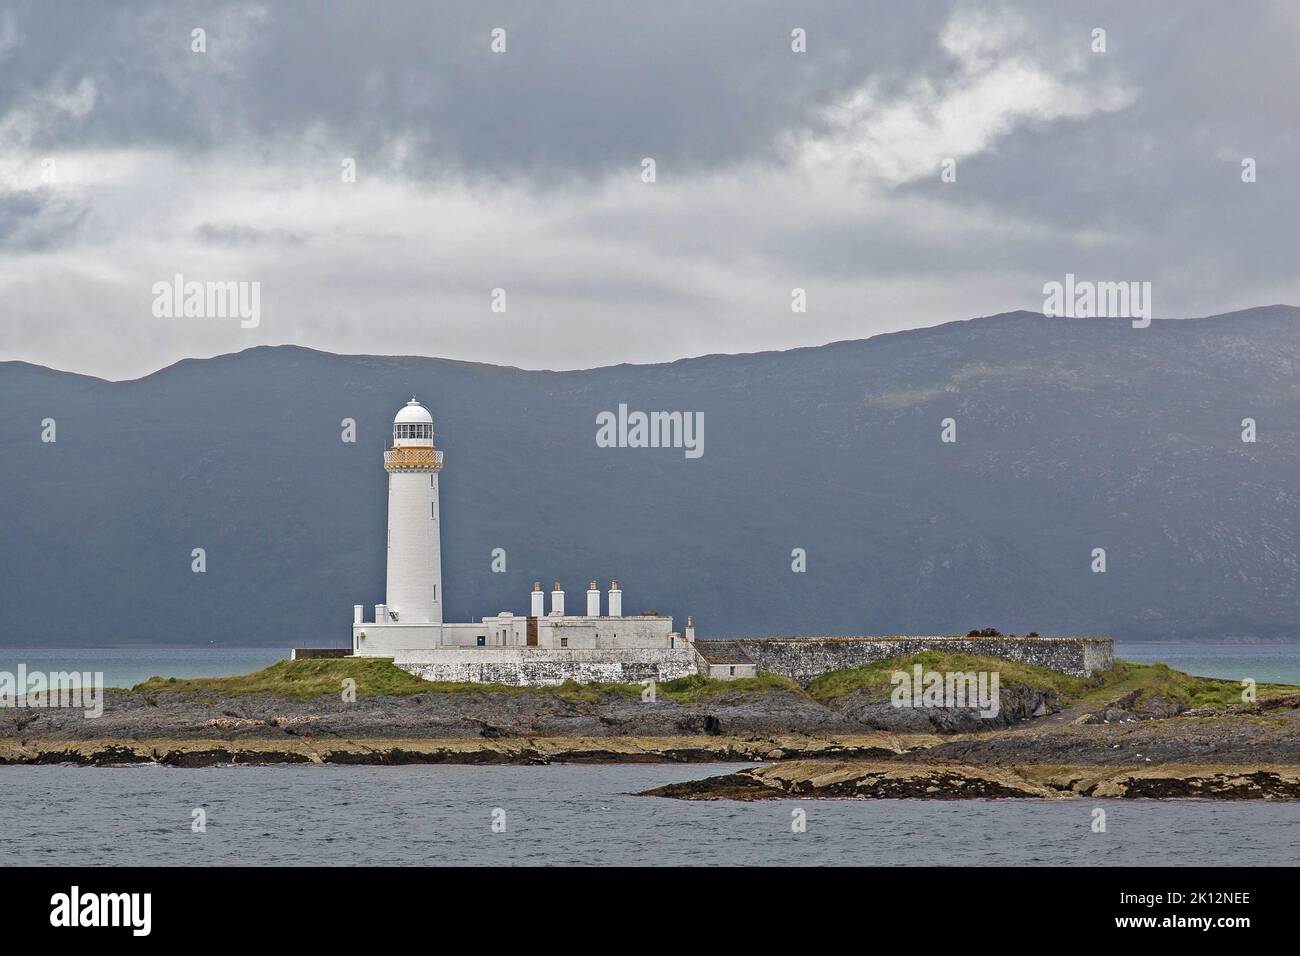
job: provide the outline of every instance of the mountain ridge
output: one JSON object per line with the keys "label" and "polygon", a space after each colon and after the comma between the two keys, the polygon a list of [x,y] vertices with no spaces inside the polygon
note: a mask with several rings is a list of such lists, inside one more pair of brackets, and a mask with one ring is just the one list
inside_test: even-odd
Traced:
{"label": "mountain ridge", "polygon": [[[1297,637],[1300,461],[1300,309],[1267,307],[1201,320],[1161,320],[1139,330],[1120,320],[1047,319],[1037,313],[1012,313],[800,349],[562,371],[517,369],[443,358],[338,355],[296,346],[267,346],[174,364],[140,379],[113,382],[18,362],[0,363],[0,553],[0,611],[11,624],[0,642],[8,646],[137,644],[326,645],[346,643],[352,604],[383,601],[385,478],[380,457],[394,412],[415,391],[431,410],[447,462],[442,480],[444,585],[450,619],[474,619],[506,608],[524,614],[531,582],[559,580],[576,590],[593,577],[623,583],[627,610],[694,615],[701,636],[861,633],[954,633],[991,625],[1009,633],[1108,633],[1122,639],[1282,640]],[[633,409],[704,412],[705,455],[688,461],[680,449],[597,449],[595,415],[622,403]],[[207,573],[190,572],[192,548],[207,549]],[[40,421],[55,418],[59,441],[42,444]],[[1093,548],[1107,548],[1107,572],[1090,572]],[[1240,441],[1244,417],[1258,421],[1258,442]],[[357,421],[356,444],[340,441],[342,419]],[[941,421],[955,419],[957,443],[940,442]],[[793,548],[807,550],[807,573],[791,571]],[[507,572],[491,572],[491,551],[506,549]]]}
{"label": "mountain ridge", "polygon": [[[262,350],[295,350],[342,358],[381,358],[442,361],[522,372],[547,372],[558,374],[630,367],[649,368],[676,365],[680,363],[719,358],[735,358],[792,353],[865,343],[892,336],[907,335],[971,323],[999,319],[1022,318],[1069,322],[1086,321],[1127,323],[1129,319],[1083,319],[1052,316],[1021,309],[962,319],[950,320],[930,326],[884,332],[862,338],[832,340],[824,343],[745,352],[714,352],[649,363],[626,362],[571,369],[534,369],[444,356],[356,352],[337,352],[294,343],[262,344],[209,356],[188,356],[133,379],[112,379],[22,360],[0,360],[0,367],[19,366],[112,384],[123,384],[142,381],[186,363],[215,361]],[[1263,314],[1283,310],[1291,312],[1293,318],[1300,320],[1300,307],[1281,303],[1203,316],[1177,317],[1153,317],[1152,322],[1193,322],[1268,317]]]}

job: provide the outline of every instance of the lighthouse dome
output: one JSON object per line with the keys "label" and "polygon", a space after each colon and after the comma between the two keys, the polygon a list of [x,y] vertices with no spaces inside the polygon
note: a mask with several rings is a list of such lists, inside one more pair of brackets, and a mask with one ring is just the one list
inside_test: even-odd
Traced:
{"label": "lighthouse dome", "polygon": [[417,423],[432,424],[432,417],[428,410],[413,398],[397,413],[393,424],[412,424]]}
{"label": "lighthouse dome", "polygon": [[395,416],[393,432],[394,445],[419,446],[432,447],[433,430],[432,415],[413,397]]}

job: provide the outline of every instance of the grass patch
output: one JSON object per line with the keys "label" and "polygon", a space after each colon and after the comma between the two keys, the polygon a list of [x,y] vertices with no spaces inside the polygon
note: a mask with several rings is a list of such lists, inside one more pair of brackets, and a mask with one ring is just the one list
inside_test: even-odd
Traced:
{"label": "grass patch", "polygon": [[[341,694],[344,679],[355,679],[357,696],[408,696],[422,693],[511,696],[545,694],[576,702],[597,703],[611,697],[639,698],[644,688],[637,684],[605,683],[582,684],[571,680],[557,686],[520,686],[463,682],[430,682],[409,673],[383,658],[340,658],[278,662],[262,670],[244,675],[185,679],[152,677],[131,689],[136,692],[151,693],[265,694],[270,696],[303,699]],[[657,693],[679,703],[707,699],[725,692],[762,693],[775,689],[802,691],[792,680],[774,675],[724,681],[694,675],[658,684]]]}
{"label": "grass patch", "polygon": [[[848,694],[867,691],[871,697],[886,700],[893,688],[889,677],[894,671],[909,671],[918,663],[927,671],[999,672],[1001,686],[1022,685],[1041,690],[1054,690],[1066,705],[1078,702],[1097,706],[1137,691],[1137,702],[1159,697],[1177,701],[1189,708],[1222,708],[1241,703],[1241,684],[1236,681],[1198,677],[1175,670],[1164,664],[1147,664],[1117,660],[1111,670],[1088,677],[1075,677],[1042,667],[983,656],[927,651],[916,655],[877,662],[856,668],[832,672],[815,679],[807,688],[809,695],[822,704],[829,704]],[[1298,688],[1288,685],[1259,684],[1256,689],[1259,699],[1295,692]]]}
{"label": "grass patch", "polygon": [[[1139,702],[1158,696],[1179,701],[1189,708],[1208,708],[1221,709],[1242,703],[1241,695],[1243,688],[1239,681],[1195,676],[1176,670],[1163,663],[1147,664],[1117,660],[1112,670],[1103,674],[1099,686],[1087,689],[1079,698],[1088,703],[1100,704],[1135,691]],[[1256,689],[1259,700],[1294,692],[1299,688],[1290,685],[1272,684],[1259,684]]]}
{"label": "grass patch", "polygon": [[755,677],[722,680],[693,675],[661,683],[657,687],[658,694],[680,703],[712,699],[723,694],[764,694],[779,691],[791,691],[802,696],[807,693],[794,681],[782,676],[771,674],[762,674]]}
{"label": "grass patch", "polygon": [[[1064,705],[1081,702],[1096,706],[1136,691],[1140,702],[1157,696],[1178,701],[1189,708],[1222,708],[1242,702],[1240,682],[1192,676],[1163,665],[1116,661],[1113,669],[1087,678],[1073,677],[1046,668],[982,656],[929,651],[909,657],[896,658],[820,676],[805,690],[791,679],[771,674],[726,681],[693,675],[657,684],[658,696],[679,703],[706,701],[722,695],[758,695],[785,691],[808,696],[825,706],[849,694],[866,691],[874,698],[887,700],[892,689],[891,673],[921,664],[926,671],[999,671],[1001,686],[1021,685],[1057,692]],[[429,682],[402,670],[385,658],[345,658],[278,662],[262,670],[246,675],[186,679],[153,677],[131,688],[140,693],[264,694],[279,697],[305,699],[341,694],[343,679],[355,679],[357,696],[407,696],[424,693],[509,696],[545,694],[576,702],[596,703],[612,697],[637,698],[644,688],[636,684],[567,682],[557,686],[535,687],[459,682]],[[1260,700],[1298,691],[1291,685],[1259,684],[1256,691]]]}
{"label": "grass patch", "polygon": [[830,672],[812,681],[807,688],[808,694],[820,703],[827,704],[849,694],[864,691],[871,692],[871,696],[886,700],[893,688],[890,678],[895,671],[906,671],[910,674],[915,664],[921,664],[925,671],[953,672],[972,671],[999,672],[1000,685],[1022,684],[1040,689],[1052,689],[1062,696],[1081,694],[1088,686],[1090,679],[1073,677],[1046,668],[983,656],[935,651],[926,651],[918,654],[875,662],[856,668]]}
{"label": "grass patch", "polygon": [[[260,671],[243,675],[186,679],[153,677],[135,686],[132,691],[148,693],[173,693],[267,694],[275,696],[303,699],[341,693],[344,678],[355,679],[357,695],[398,696],[429,692],[431,684],[394,666],[390,660],[348,658],[289,661],[280,661]],[[479,689],[484,685],[462,685]]]}

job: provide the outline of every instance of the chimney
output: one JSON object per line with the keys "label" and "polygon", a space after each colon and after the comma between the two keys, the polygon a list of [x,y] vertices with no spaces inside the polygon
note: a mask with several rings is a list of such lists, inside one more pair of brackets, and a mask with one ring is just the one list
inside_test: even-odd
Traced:
{"label": "chimney", "polygon": [[354,624],[362,624],[363,622],[364,605],[354,605]]}
{"label": "chimney", "polygon": [[685,629],[685,638],[688,643],[693,643],[695,640],[695,629],[692,616],[688,615],[688,617]]}
{"label": "chimney", "polygon": [[600,592],[596,581],[592,580],[589,584],[589,588],[587,592],[587,617],[596,617],[600,616]]}
{"label": "chimney", "polygon": [[612,617],[622,617],[621,592],[617,580],[613,580],[608,595],[608,615]]}
{"label": "chimney", "polygon": [[375,604],[375,623],[378,625],[383,625],[388,623],[387,610],[387,606],[384,604]]}
{"label": "chimney", "polygon": [[564,616],[564,593],[559,582],[555,582],[553,589],[551,603],[551,616]]}
{"label": "chimney", "polygon": [[539,618],[545,615],[544,605],[545,601],[544,593],[539,582],[534,582],[533,588],[531,594],[531,607],[530,616]]}

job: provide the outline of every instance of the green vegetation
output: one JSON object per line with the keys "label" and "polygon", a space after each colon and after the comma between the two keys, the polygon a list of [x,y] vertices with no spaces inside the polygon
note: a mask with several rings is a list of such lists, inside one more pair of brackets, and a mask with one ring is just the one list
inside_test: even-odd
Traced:
{"label": "green vegetation", "polygon": [[694,675],[676,679],[659,684],[657,690],[659,694],[676,702],[689,702],[714,698],[722,694],[762,694],[777,691],[788,691],[803,695],[803,689],[791,679],[774,674],[763,674],[752,678],[740,678],[726,681]]}
{"label": "green vegetation", "polygon": [[[614,696],[638,698],[644,688],[639,685],[608,683],[580,684],[574,681],[547,687],[524,687],[496,684],[426,681],[395,666],[391,661],[380,658],[346,658],[312,660],[280,661],[260,671],[244,675],[187,679],[152,677],[131,689],[147,694],[168,693],[257,694],[302,699],[341,694],[343,679],[355,679],[357,696],[407,696],[417,694],[483,694],[506,695],[548,694],[572,701],[595,702]],[[779,689],[803,693],[795,682],[772,674],[726,682],[693,675],[658,684],[657,694],[678,702],[708,699],[723,693],[764,693]]]}
{"label": "green vegetation", "polygon": [[[828,673],[814,680],[806,690],[819,703],[827,704],[850,693],[867,691],[883,700],[893,690],[889,675],[898,670],[909,670],[919,662],[926,671],[998,671],[1001,686],[1020,685],[1056,692],[1064,704],[1081,703],[1099,705],[1136,692],[1135,704],[1158,697],[1179,702],[1189,708],[1220,708],[1241,703],[1241,685],[1235,681],[1192,676],[1160,664],[1146,664],[1117,660],[1112,670],[1086,678],[1069,676],[1046,668],[983,656],[928,651],[913,656],[882,661],[856,668]],[[1259,699],[1297,691],[1294,686],[1262,684],[1256,688]]]}
{"label": "green vegetation", "polygon": [[[1101,703],[1136,691],[1139,703],[1157,696],[1178,701],[1190,708],[1222,708],[1242,703],[1241,695],[1243,689],[1239,681],[1192,676],[1159,663],[1146,664],[1117,660],[1113,669],[1105,674],[1099,685],[1083,693],[1079,698],[1090,703]],[[1291,685],[1273,684],[1259,684],[1256,689],[1259,700],[1296,692],[1299,688]]]}
{"label": "green vegetation", "polygon": [[953,395],[963,386],[990,381],[1019,381],[1038,375],[1040,370],[1031,364],[995,365],[987,363],[969,363],[953,371],[948,382],[942,385],[926,387],[902,388],[876,394],[865,395],[863,401],[866,406],[887,410],[899,410],[928,403],[938,398]]}
{"label": "green vegetation", "polygon": [[947,394],[943,388],[916,388],[914,389],[901,389],[875,395],[868,395],[863,399],[866,405],[889,410],[899,410],[926,403]]}
{"label": "green vegetation", "polygon": [[855,668],[831,672],[814,680],[807,688],[809,695],[820,703],[827,704],[845,695],[866,690],[885,700],[892,689],[890,678],[893,672],[901,670],[910,672],[917,663],[925,670],[942,672],[971,671],[1000,672],[1000,685],[1024,684],[1035,688],[1056,690],[1062,697],[1083,694],[1091,679],[1073,677],[1045,668],[990,657],[934,651],[927,651],[912,656],[889,659]]}
{"label": "green vegetation", "polygon": [[357,695],[399,696],[428,692],[431,684],[396,667],[389,660],[347,658],[291,661],[280,661],[260,671],[244,675],[187,679],[152,677],[134,687],[133,691],[149,693],[185,693],[208,692],[226,694],[261,694],[302,699],[341,693],[342,681],[347,678],[355,679]]}
{"label": "green vegetation", "polygon": [[[864,691],[884,701],[892,689],[890,675],[897,670],[910,670],[918,662],[927,671],[999,671],[1001,686],[1023,685],[1058,694],[1063,704],[1099,705],[1136,692],[1135,704],[1159,697],[1193,708],[1221,708],[1241,703],[1241,685],[1235,681],[1191,676],[1163,665],[1116,661],[1113,670],[1087,678],[1073,677],[1045,668],[990,657],[929,651],[910,657],[887,660],[857,668],[832,672],[814,680],[805,690],[788,678],[770,674],[727,681],[692,675],[658,684],[657,696],[679,703],[706,701],[724,695],[758,695],[779,692],[805,694],[821,704],[829,704],[849,694]],[[572,681],[549,687],[523,687],[495,684],[430,682],[403,671],[384,658],[348,658],[277,662],[266,669],[246,675],[187,679],[153,677],[132,689],[144,693],[262,694],[299,699],[338,695],[346,678],[355,679],[357,696],[406,696],[418,694],[512,695],[545,694],[572,701],[594,703],[614,697],[637,698],[644,689],[639,685],[608,683],[582,684]],[[1256,688],[1260,700],[1297,691],[1293,686],[1261,684]]]}

